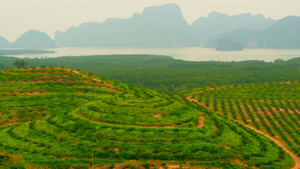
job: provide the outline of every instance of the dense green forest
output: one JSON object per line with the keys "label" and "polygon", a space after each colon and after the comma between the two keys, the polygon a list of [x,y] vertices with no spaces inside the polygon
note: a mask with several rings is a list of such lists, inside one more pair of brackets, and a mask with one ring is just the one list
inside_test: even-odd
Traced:
{"label": "dense green forest", "polygon": [[[203,62],[193,62],[178,60],[165,56],[139,55],[111,55],[107,56],[92,56],[70,57],[65,57],[42,59],[25,59],[30,64],[27,66],[40,66],[42,65],[60,67],[66,67],[86,71],[97,75],[103,77],[149,88],[167,91],[172,91],[185,89],[189,89],[206,86],[214,86],[236,84],[271,82],[276,82],[292,80],[299,80],[300,74],[300,58],[297,58],[286,61],[280,60],[276,60],[273,64],[272,62],[256,61],[230,62],[219,62],[215,61]],[[12,57],[0,57],[0,69],[9,68],[14,68],[13,63],[16,59]]]}
{"label": "dense green forest", "polygon": [[177,95],[169,95],[164,93],[98,77],[85,72],[65,68],[43,67],[33,67],[25,69],[16,69],[0,71],[0,156],[0,167],[9,168],[29,168],[35,166],[51,168],[87,168],[93,166],[111,168],[139,168],[143,169],[156,168],[166,168],[173,166],[192,168],[199,168],[204,166],[222,168],[250,168],[254,167],[267,168],[290,168],[293,164],[292,158],[272,141],[250,129],[223,116],[188,102],[185,98]]}

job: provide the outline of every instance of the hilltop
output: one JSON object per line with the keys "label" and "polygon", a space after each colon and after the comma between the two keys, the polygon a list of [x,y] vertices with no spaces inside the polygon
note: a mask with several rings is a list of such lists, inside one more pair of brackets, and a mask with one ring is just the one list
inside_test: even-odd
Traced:
{"label": "hilltop", "polygon": [[[239,124],[229,120],[206,109],[189,104],[185,98],[177,95],[168,95],[164,93],[97,77],[89,73],[65,68],[45,67],[34,67],[25,69],[15,69],[0,71],[0,109],[1,115],[0,144],[0,155],[2,162],[2,167],[19,167],[27,164],[52,168],[90,167],[94,164],[99,167],[122,168],[135,167],[139,168],[160,167],[178,167],[198,168],[206,166],[223,168],[258,167],[266,167],[281,168],[283,161],[286,168],[293,165],[291,157],[269,139]],[[8,162],[12,158],[19,154],[21,160],[15,164]]]}
{"label": "hilltop", "polygon": [[12,45],[13,48],[38,49],[43,49],[56,48],[55,43],[46,33],[35,30],[29,30],[17,39]]}
{"label": "hilltop", "polygon": [[9,48],[10,46],[10,45],[6,38],[5,38],[1,36],[0,37],[0,48]]}

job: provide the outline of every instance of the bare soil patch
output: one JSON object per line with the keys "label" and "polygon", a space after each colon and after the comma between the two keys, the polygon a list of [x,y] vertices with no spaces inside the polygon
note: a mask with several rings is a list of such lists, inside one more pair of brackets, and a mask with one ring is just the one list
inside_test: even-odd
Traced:
{"label": "bare soil patch", "polygon": [[176,128],[176,126],[164,126],[164,128]]}
{"label": "bare soil patch", "polygon": [[204,123],[206,119],[204,116],[199,116],[198,119],[198,126],[196,127],[200,128],[204,126]]}
{"label": "bare soil patch", "polygon": [[214,123],[214,125],[216,132],[219,130],[218,128]]}
{"label": "bare soil patch", "polygon": [[222,147],[227,149],[231,149],[231,147],[225,144],[223,145],[219,145]]}
{"label": "bare soil patch", "polygon": [[290,109],[288,109],[288,111],[290,114],[294,114],[294,111]]}
{"label": "bare soil patch", "polygon": [[10,126],[18,124],[18,122],[10,122],[12,123],[7,123],[2,126]]}
{"label": "bare soil patch", "polygon": [[178,164],[167,164],[166,167],[167,165],[168,169],[189,169],[189,167],[187,166],[181,166]]}
{"label": "bare soil patch", "polygon": [[120,152],[119,148],[117,146],[114,150],[118,153]]}
{"label": "bare soil patch", "polygon": [[238,159],[235,159],[231,160],[232,165],[233,164],[236,164],[248,167],[248,165]]}

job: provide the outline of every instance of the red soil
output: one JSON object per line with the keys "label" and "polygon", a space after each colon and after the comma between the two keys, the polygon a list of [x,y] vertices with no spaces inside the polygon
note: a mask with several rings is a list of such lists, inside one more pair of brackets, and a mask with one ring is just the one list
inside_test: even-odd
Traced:
{"label": "red soil", "polygon": [[157,114],[152,117],[161,117],[163,115],[159,114]]}
{"label": "red soil", "polygon": [[205,123],[206,118],[202,116],[200,116],[197,118],[199,119],[198,124],[198,126],[196,127],[200,128],[204,126],[204,121]]}

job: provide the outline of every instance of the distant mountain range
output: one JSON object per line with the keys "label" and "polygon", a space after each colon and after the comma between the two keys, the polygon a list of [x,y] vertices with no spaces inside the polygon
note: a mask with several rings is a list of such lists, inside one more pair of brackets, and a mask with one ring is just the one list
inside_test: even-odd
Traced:
{"label": "distant mountain range", "polygon": [[221,13],[213,12],[206,18],[205,17],[201,17],[189,26],[184,19],[179,6],[175,4],[169,4],[165,5],[145,8],[141,14],[134,14],[130,19],[108,19],[104,22],[100,23],[91,22],[82,24],[76,28],[75,26],[62,33],[57,31],[55,35],[55,40],[58,45],[70,47],[77,46],[93,46],[116,47],[173,47],[196,46],[204,46],[211,36],[218,35],[222,33],[239,29],[245,28],[261,30],[268,27],[276,22],[274,19],[267,19],[261,15],[244,14],[231,17]]}
{"label": "distant mountain range", "polygon": [[208,15],[208,17],[201,17],[193,23],[190,26],[190,31],[194,40],[193,45],[196,46],[205,46],[210,37],[218,35],[223,33],[237,30],[241,29],[245,29],[262,30],[270,26],[276,22],[275,20],[271,19],[267,19],[262,15],[256,15],[254,16],[248,13],[239,15],[229,16],[221,13],[213,12]]}
{"label": "distant mountain range", "polygon": [[300,18],[295,16],[290,16],[278,21],[266,18],[262,15],[257,15],[245,14],[230,16],[216,12],[212,12],[206,17],[201,17],[190,25],[184,20],[180,7],[175,4],[166,4],[166,5],[150,7],[145,8],[142,13],[136,13],[131,18],[125,19],[108,19],[103,22],[92,22],[84,23],[76,27],[71,27],[64,32],[56,31],[53,41],[46,33],[35,31],[28,31],[13,43],[10,44],[6,39],[0,36],[0,48],[5,48],[9,47],[16,48],[28,48],[35,49],[61,47],[184,47],[201,46],[211,48],[215,48],[220,40],[225,39],[238,42],[245,48],[300,48]]}
{"label": "distant mountain range", "polygon": [[55,34],[55,41],[60,46],[76,47],[81,46],[92,46],[115,47],[179,47],[186,46],[189,36],[189,28],[188,24],[183,17],[181,10],[176,4],[169,4],[158,7],[159,6],[145,8],[141,14],[134,14],[130,19],[108,19],[102,23],[98,23],[92,22],[88,23],[84,23],[77,27],[78,28],[72,27],[62,33],[57,31]]}

